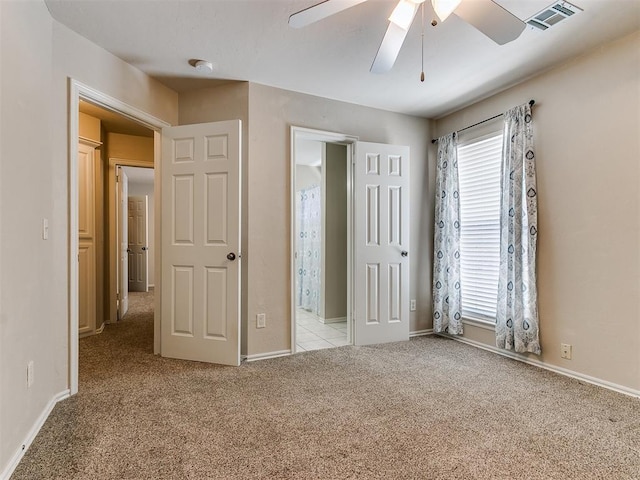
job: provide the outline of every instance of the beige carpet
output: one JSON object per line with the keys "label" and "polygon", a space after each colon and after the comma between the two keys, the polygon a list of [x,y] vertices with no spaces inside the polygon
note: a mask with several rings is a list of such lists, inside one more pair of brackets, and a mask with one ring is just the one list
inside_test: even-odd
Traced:
{"label": "beige carpet", "polygon": [[13,479],[339,479],[348,478],[427,479],[640,479],[640,401],[442,338],[424,337],[405,342],[371,347],[343,347],[247,364],[234,368],[159,358],[152,355],[152,303],[149,295],[133,295],[130,314],[119,325],[107,326],[103,334],[80,341],[80,394],[58,404],[14,474]]}

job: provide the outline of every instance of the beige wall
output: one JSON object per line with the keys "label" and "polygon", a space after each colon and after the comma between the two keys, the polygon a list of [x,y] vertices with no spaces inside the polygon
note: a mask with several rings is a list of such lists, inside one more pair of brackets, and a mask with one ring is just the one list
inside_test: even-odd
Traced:
{"label": "beige wall", "polygon": [[324,318],[328,320],[347,317],[347,293],[348,289],[347,274],[347,180],[348,167],[347,146],[327,143],[326,148],[324,176],[325,180],[325,196],[323,200],[324,212],[324,225],[323,229],[324,243],[324,253],[323,257],[324,267],[323,283],[324,297]]}
{"label": "beige wall", "polygon": [[[177,123],[177,95],[141,72],[54,21],[43,2],[39,1],[0,2],[0,35],[2,116],[0,122],[0,389],[0,473],[4,471],[47,406],[56,396],[68,388],[69,367],[68,338],[68,131],[68,76],[170,123]],[[31,359],[34,363],[34,385],[26,388],[26,365]],[[42,240],[42,218],[49,219],[49,240]],[[14,208],[18,200],[21,208]]]}
{"label": "beige wall", "polygon": [[[53,92],[50,84],[52,59],[51,47],[52,23],[45,5],[23,2],[0,2],[1,94],[2,99],[0,127],[0,214],[2,233],[0,237],[0,421],[0,472],[4,469],[29,429],[52,396],[65,388],[66,371],[60,357],[66,345],[61,342],[62,332],[58,332],[66,313],[65,289],[55,289],[55,280],[67,282],[55,256],[66,256],[66,251],[58,248],[66,245],[66,238],[60,242],[56,237],[66,235],[57,224],[61,219],[55,218],[56,189],[50,178],[57,175],[50,155],[53,133],[51,96]],[[29,360],[34,361],[34,375],[36,380],[29,390],[26,385],[26,367]],[[51,240],[43,241],[41,235],[41,218],[50,218]]]}
{"label": "beige wall", "polygon": [[[640,57],[640,33],[635,33],[497,95],[437,121],[438,135],[469,125],[532,99],[537,100],[533,110],[536,148],[539,207],[538,275],[540,330],[544,362],[633,389],[640,390]],[[494,345],[493,333],[465,325],[465,337]],[[560,343],[573,344],[573,360],[560,359]]]}
{"label": "beige wall", "polygon": [[[411,149],[411,268],[410,297],[418,299],[418,311],[411,314],[411,331],[425,329],[430,326],[427,307],[430,301],[430,256],[419,252],[432,236],[432,201],[424,187],[429,181],[427,174],[427,151],[432,132],[428,120],[287,91],[251,83],[249,87],[249,169],[245,173],[251,186],[248,201],[248,279],[247,292],[248,340],[247,351],[250,355],[290,349],[290,308],[291,302],[290,273],[290,128],[293,125],[359,136],[361,140],[392,144],[409,145]],[[267,328],[255,329],[256,313],[267,313]]]}
{"label": "beige wall", "polygon": [[96,142],[102,142],[101,133],[101,121],[97,118],[91,116],[85,113],[79,112],[78,127],[79,133],[78,131],[79,137],[92,140]]}
{"label": "beige wall", "polygon": [[154,142],[153,137],[145,137],[108,132],[106,135],[106,149],[108,158],[113,158],[145,161],[153,164],[154,158]]}

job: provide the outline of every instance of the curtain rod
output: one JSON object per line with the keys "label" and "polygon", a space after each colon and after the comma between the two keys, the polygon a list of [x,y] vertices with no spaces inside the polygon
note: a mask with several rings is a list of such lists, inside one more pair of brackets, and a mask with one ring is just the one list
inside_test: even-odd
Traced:
{"label": "curtain rod", "polygon": [[[474,124],[461,129],[456,132],[460,132],[474,127],[482,124],[500,117],[504,115],[504,113],[502,113],[481,121]],[[535,99],[534,101],[533,99],[529,101],[530,108],[531,107],[535,104]],[[432,139],[431,143],[435,143],[439,140],[437,139]]]}

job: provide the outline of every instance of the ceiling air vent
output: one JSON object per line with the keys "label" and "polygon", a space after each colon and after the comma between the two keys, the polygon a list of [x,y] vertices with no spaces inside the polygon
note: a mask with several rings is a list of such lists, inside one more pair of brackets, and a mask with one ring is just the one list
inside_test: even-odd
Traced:
{"label": "ceiling air vent", "polygon": [[565,19],[583,11],[582,9],[568,2],[561,1],[563,2],[556,2],[552,4],[526,21],[527,24],[541,30],[545,30],[555,25]]}

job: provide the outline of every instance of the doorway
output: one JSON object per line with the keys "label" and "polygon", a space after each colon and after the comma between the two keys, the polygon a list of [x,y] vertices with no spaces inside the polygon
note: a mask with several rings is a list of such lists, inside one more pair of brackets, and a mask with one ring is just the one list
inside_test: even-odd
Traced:
{"label": "doorway", "polygon": [[352,145],[357,138],[344,135],[292,127],[292,215],[291,219],[292,241],[292,279],[291,283],[292,353],[353,344],[353,327],[351,319],[351,266],[352,259],[351,236],[351,165]]}
{"label": "doorway", "polygon": [[296,335],[296,351],[314,350],[349,345],[347,321],[348,265],[347,261],[348,161],[348,149],[346,145],[299,138],[296,145],[295,184],[295,277],[294,288]]}
{"label": "doorway", "polygon": [[[111,115],[127,120],[138,128],[144,129],[152,145],[152,154],[149,162],[141,166],[158,165],[160,137],[160,131],[167,123],[78,82],[70,79],[69,130],[69,146],[78,145],[81,139],[80,128],[81,104],[101,109]],[[78,392],[79,329],[79,299],[80,285],[78,257],[79,247],[79,221],[80,211],[79,188],[79,158],[78,149],[70,147],[69,156],[69,302],[69,387],[71,395]],[[116,271],[117,255],[115,229],[109,229],[109,234],[105,234],[102,239],[105,255],[103,263],[105,273],[101,277],[104,283],[102,290],[104,307],[101,311],[106,322],[116,320],[116,282],[107,274]],[[108,218],[110,224],[115,225],[115,211],[110,206],[115,204],[115,162],[110,158],[113,154],[103,153],[102,162],[103,169],[99,169],[103,175],[103,193],[98,196],[99,203],[105,208],[104,218]],[[160,300],[156,294],[155,304],[154,351],[159,348],[159,310],[158,305]],[[152,252],[156,269],[160,261],[159,252]],[[159,208],[159,185],[157,184],[155,199],[155,208]],[[155,171],[155,178],[159,178],[160,173],[158,167]],[[156,231],[151,235],[158,239],[160,233]],[[156,287],[160,283],[158,278],[155,282]]]}
{"label": "doorway", "polygon": [[150,233],[154,231],[155,220],[154,209],[154,172],[152,167],[140,167],[122,166],[121,168],[127,178],[127,235],[128,239],[127,246],[127,284],[129,292],[147,292],[154,289],[155,265],[151,252],[155,251],[154,237]]}
{"label": "doorway", "polygon": [[[329,332],[331,316],[326,308],[328,295],[332,288],[341,289],[346,298],[346,344],[362,345],[409,340],[409,190],[410,154],[408,146],[361,142],[355,137],[297,127],[291,127],[291,311],[292,353],[304,349],[303,337],[298,338],[298,331],[310,337],[304,329],[316,334]],[[330,205],[334,200],[339,204],[346,205],[346,259],[335,251],[330,251],[327,237],[338,239],[335,229],[330,232],[326,222],[327,212],[341,209]],[[325,191],[330,184],[326,161],[333,149],[339,152],[341,176],[336,185],[340,184],[343,192]],[[305,145],[312,145],[318,141],[322,153],[319,170],[307,169],[303,174]],[[326,278],[330,268],[326,263],[330,257],[340,257],[346,266],[346,284],[335,278]],[[304,224],[305,210],[312,212],[315,224],[310,227]],[[320,196],[320,201],[310,205],[303,205],[303,199],[312,195]],[[321,187],[313,185],[313,178],[306,186],[299,177],[314,177]],[[337,242],[338,247],[344,254],[344,239]],[[334,346],[318,342],[319,348]],[[305,245],[306,238],[311,238],[311,247]],[[296,321],[300,310],[303,317],[301,322]],[[344,229],[344,221],[338,223]]]}
{"label": "doorway", "polygon": [[[107,281],[109,286],[108,323],[115,323],[124,318],[128,310],[129,290],[148,292],[148,280],[149,264],[155,273],[155,247],[155,239],[149,228],[149,219],[153,220],[156,206],[154,163],[149,161],[121,158],[109,158],[108,190],[109,194],[109,268]],[[147,142],[147,155],[154,155],[153,143]],[[145,213],[142,217],[133,215],[136,211]],[[126,141],[135,143],[135,138],[129,137]],[[133,282],[132,275],[138,276],[137,282]],[[119,149],[120,154],[127,151]],[[155,221],[151,226],[155,229]]]}

